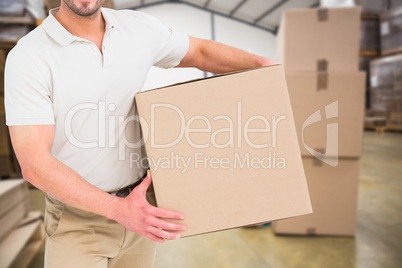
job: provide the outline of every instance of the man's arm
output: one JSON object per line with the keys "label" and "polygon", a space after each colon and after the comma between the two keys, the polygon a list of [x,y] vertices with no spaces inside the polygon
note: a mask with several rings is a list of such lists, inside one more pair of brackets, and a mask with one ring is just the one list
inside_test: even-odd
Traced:
{"label": "man's arm", "polygon": [[223,73],[254,68],[275,64],[272,60],[247,52],[243,50],[210,40],[196,38],[190,36],[190,43],[188,51],[180,63],[177,67],[194,67],[204,71],[215,73]]}
{"label": "man's arm", "polygon": [[178,238],[178,232],[184,230],[184,225],[168,222],[163,219],[184,219],[181,214],[151,206],[145,199],[146,191],[151,182],[151,177],[149,173],[142,183],[133,190],[130,195],[125,198],[120,198],[109,194],[101,190],[90,184],[77,173],[53,157],[51,153],[54,137],[54,126],[46,125],[41,126],[13,126],[9,127],[11,137],[14,149],[21,167],[24,178],[38,188],[64,203],[80,209],[96,213],[117,221],[128,229],[158,242],[164,242],[163,238],[170,239]]}

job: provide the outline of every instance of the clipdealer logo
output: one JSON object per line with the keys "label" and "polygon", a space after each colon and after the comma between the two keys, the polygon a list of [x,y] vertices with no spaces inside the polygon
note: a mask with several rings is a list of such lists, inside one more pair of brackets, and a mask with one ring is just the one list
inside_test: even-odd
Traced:
{"label": "clipdealer logo", "polygon": [[[228,111],[207,116],[202,114],[190,115],[186,114],[177,106],[167,103],[155,103],[150,105],[149,117],[140,119],[145,142],[153,149],[171,149],[170,155],[165,155],[156,158],[150,157],[149,162],[152,169],[168,169],[175,168],[185,172],[190,165],[195,169],[201,168],[206,169],[286,169],[287,165],[286,157],[281,154],[281,150],[277,150],[280,139],[279,135],[282,123],[287,120],[287,115],[263,115],[256,112],[250,115],[250,111],[243,112],[243,103],[239,101],[230,107]],[[216,156],[216,151],[204,150],[210,148],[218,149],[231,148],[254,148],[254,153],[233,150],[227,155]],[[162,138],[156,133],[161,133],[162,129],[157,129],[162,121],[166,123],[166,119],[174,121],[168,140],[164,134]],[[181,155],[176,153],[175,149],[178,144],[185,147],[190,147],[196,150],[190,150],[191,154]],[[133,164],[142,161],[138,155],[132,154]],[[261,153],[254,154],[256,150]],[[164,127],[169,126],[163,123]]]}
{"label": "clipdealer logo", "polygon": [[323,162],[333,167],[338,167],[338,157],[339,159],[338,150],[339,146],[338,145],[338,123],[330,123],[326,124],[326,138],[325,153],[320,152],[312,148],[306,144],[305,139],[304,133],[306,128],[311,125],[321,121],[326,120],[333,118],[337,118],[339,116],[339,112],[338,101],[335,101],[325,106],[324,110],[325,112],[325,118],[322,118],[320,109],[316,111],[307,118],[303,124],[302,129],[302,140],[304,148],[312,155]]}
{"label": "clipdealer logo", "polygon": [[[279,137],[283,123],[288,119],[286,115],[263,115],[256,112],[252,114],[243,112],[244,107],[240,101],[232,105],[227,112],[220,113],[210,117],[201,114],[189,116],[184,114],[180,107],[167,103],[160,103],[152,104],[147,119],[137,115],[126,116],[115,114],[116,106],[102,101],[98,103],[86,103],[78,104],[70,110],[65,119],[65,134],[70,144],[76,147],[84,149],[103,148],[117,148],[119,160],[129,160],[131,165],[150,165],[156,168],[166,169],[175,168],[187,170],[190,165],[196,168],[222,168],[285,169],[287,165],[286,159],[278,149],[279,143],[285,137]],[[140,149],[146,142],[151,148],[175,151],[175,146],[181,144],[194,149],[194,155],[182,155],[178,152],[168,156],[152,157],[145,158],[142,154]],[[90,115],[93,120],[97,120],[97,127],[92,127],[90,135],[82,135],[77,129],[82,123],[78,118]],[[244,147],[260,150],[258,154],[247,152],[242,153],[232,150],[233,155],[217,156],[214,151],[207,148],[221,149],[226,148],[239,148]],[[165,114],[169,113],[168,119],[176,122],[169,135],[157,136],[161,131],[157,129],[161,121],[166,120]],[[142,136],[133,141],[132,136],[134,127],[141,128]]]}

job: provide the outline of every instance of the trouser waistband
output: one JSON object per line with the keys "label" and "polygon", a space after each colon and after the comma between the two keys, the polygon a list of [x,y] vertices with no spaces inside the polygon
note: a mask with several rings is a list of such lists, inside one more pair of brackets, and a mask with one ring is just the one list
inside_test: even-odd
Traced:
{"label": "trouser waistband", "polygon": [[135,187],[136,187],[143,181],[141,180],[138,181],[134,183],[119,189],[115,191],[109,192],[108,193],[115,196],[121,197],[125,197],[129,195]]}

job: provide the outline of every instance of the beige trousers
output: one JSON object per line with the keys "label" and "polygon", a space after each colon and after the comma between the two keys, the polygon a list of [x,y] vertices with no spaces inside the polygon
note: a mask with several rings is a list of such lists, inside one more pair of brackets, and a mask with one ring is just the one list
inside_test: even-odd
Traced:
{"label": "beige trousers", "polygon": [[143,268],[152,267],[154,262],[156,249],[156,244],[147,238],[126,230],[124,227],[112,220],[96,214],[80,210],[62,203],[47,195],[46,200],[45,227],[46,237],[45,262],[45,267],[50,268],[99,268],[121,268],[136,267]]}

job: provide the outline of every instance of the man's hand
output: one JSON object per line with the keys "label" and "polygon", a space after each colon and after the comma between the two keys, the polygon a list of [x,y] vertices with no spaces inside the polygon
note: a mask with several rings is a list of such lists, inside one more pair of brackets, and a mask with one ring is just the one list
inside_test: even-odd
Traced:
{"label": "man's hand", "polygon": [[146,177],[124,200],[124,207],[121,208],[121,212],[117,221],[129,230],[149,238],[157,242],[163,242],[167,239],[176,239],[180,237],[180,231],[184,231],[187,227],[185,225],[167,221],[166,219],[183,220],[184,216],[179,213],[155,207],[149,204],[146,198],[146,192],[151,183],[152,179],[149,171]]}
{"label": "man's hand", "polygon": [[54,126],[41,125],[39,126],[18,126],[10,127],[10,133],[15,151],[22,169],[24,178],[40,189],[62,202],[77,208],[95,213],[112,219],[120,223],[128,229],[158,242],[162,242],[166,239],[174,239],[179,237],[179,232],[185,230],[185,226],[180,224],[172,223],[166,221],[163,219],[171,219],[180,220],[184,218],[181,214],[161,209],[153,206],[148,203],[146,199],[146,192],[152,180],[149,173],[144,181],[133,190],[130,195],[125,198],[113,196],[101,190],[90,184],[83,178],[73,170],[56,159],[51,153],[51,147],[53,143],[54,135]]}

